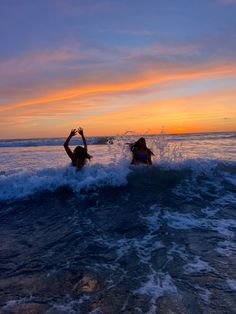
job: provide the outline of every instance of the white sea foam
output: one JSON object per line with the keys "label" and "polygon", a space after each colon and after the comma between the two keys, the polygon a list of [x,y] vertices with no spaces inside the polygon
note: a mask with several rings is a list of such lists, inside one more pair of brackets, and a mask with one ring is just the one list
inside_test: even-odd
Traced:
{"label": "white sea foam", "polygon": [[211,229],[211,230],[219,232],[220,234],[230,238],[234,237],[235,232],[229,229],[232,228],[236,228],[236,221],[232,219],[218,219],[200,218],[193,215],[189,213],[185,214],[179,212],[175,212],[165,211],[164,218],[167,222],[170,227],[175,229],[186,230],[194,228],[207,229],[207,230]]}
{"label": "white sea foam", "polygon": [[164,295],[177,294],[177,288],[174,283],[172,278],[171,277],[168,273],[152,271],[147,277],[147,279],[138,290],[135,291],[135,293],[143,295],[147,295],[151,298],[150,301],[150,308],[148,312],[149,314],[156,313],[157,308],[155,304],[157,299]]}
{"label": "white sea foam", "polygon": [[147,224],[147,226],[151,233],[152,232],[157,231],[160,227],[161,226],[160,223],[161,207],[160,208],[157,204],[153,204],[150,208],[150,212],[151,211],[149,215],[142,217],[142,218]]}
{"label": "white sea foam", "polygon": [[234,242],[230,241],[226,241],[228,240],[224,241],[220,241],[218,244],[218,246],[215,250],[222,255],[230,257],[228,256],[230,256],[234,254],[236,254],[236,244]]}
{"label": "white sea foam", "polygon": [[205,303],[209,304],[210,302],[211,293],[208,289],[198,286],[200,285],[195,285],[195,287],[197,290],[200,297]]}
{"label": "white sea foam", "polygon": [[220,208],[225,206],[230,205],[233,203],[236,203],[236,193],[232,194],[234,193],[226,193],[226,194],[217,198],[212,204]]}
{"label": "white sea foam", "polygon": [[235,234],[235,232],[229,229],[235,228],[234,229],[236,228],[236,221],[233,219],[219,219],[217,220],[212,220],[214,221],[207,223],[210,225],[211,229],[216,231],[228,238],[234,238]]}
{"label": "white sea foam", "polygon": [[138,255],[141,262],[149,264],[150,261],[153,253],[164,247],[165,247],[163,243],[154,239],[156,237],[149,235],[145,235],[141,241],[134,241],[133,245]]}
{"label": "white sea foam", "polygon": [[105,246],[110,249],[115,250],[117,256],[116,261],[118,261],[122,258],[129,255],[133,250],[138,257],[141,263],[149,264],[152,257],[152,254],[165,247],[162,241],[157,240],[155,235],[147,234],[141,238],[136,237],[127,239],[125,237],[118,240],[109,238],[107,240],[103,237],[95,239],[100,245]]}
{"label": "white sea foam", "polygon": [[76,171],[76,169],[72,167],[56,168],[51,168],[35,171],[25,171],[7,176],[3,175],[0,178],[0,200],[6,200],[22,198],[30,195],[30,194],[42,191],[53,191],[62,186],[68,186],[78,193],[83,189],[91,189],[103,186],[119,186],[127,183],[127,176],[130,171],[127,163],[122,162],[116,165],[112,164],[104,165],[100,164],[96,164],[86,167],[80,171]]}
{"label": "white sea foam", "polygon": [[164,217],[170,227],[176,229],[187,230],[193,228],[200,227],[201,225],[201,220],[197,219],[196,217],[189,213],[185,214],[178,212],[173,212],[165,211],[163,218]]}
{"label": "white sea foam", "polygon": [[[113,145],[89,145],[89,151],[94,157],[90,165],[78,173],[74,170],[65,166],[69,161],[62,147],[57,147],[48,146],[20,148],[22,147],[6,148],[2,147],[3,153],[0,154],[0,163],[1,167],[0,174],[0,200],[17,199],[45,189],[52,191],[63,185],[67,185],[72,187],[77,191],[82,188],[93,187],[101,185],[119,185],[121,181],[124,183],[126,175],[130,170],[128,166],[130,162],[131,154],[127,142],[133,142],[138,138],[134,136],[130,137],[126,137],[116,138]],[[151,136],[147,138],[148,145],[153,145],[155,156],[153,159],[154,166],[153,168],[169,170],[175,169],[180,171],[188,169],[192,171],[192,179],[189,179],[189,184],[184,186],[179,185],[175,190],[176,194],[184,196],[185,198],[200,197],[200,192],[208,193],[205,187],[194,184],[193,177],[203,173],[209,180],[208,187],[211,183],[215,190],[222,181],[220,177],[216,180],[213,172],[219,163],[219,159],[207,160],[200,158],[183,157],[181,147],[171,146],[163,134],[161,137]],[[54,145],[63,139],[38,139],[40,140],[10,141],[5,141],[10,145],[37,145]],[[233,198],[227,202],[235,201],[235,197],[231,196]],[[93,164],[97,161],[102,164]],[[222,172],[223,176],[228,175]],[[214,176],[214,180],[210,179]],[[198,187],[193,189],[195,185]],[[225,201],[221,198],[221,202]]]}
{"label": "white sea foam", "polygon": [[229,278],[226,280],[227,284],[232,291],[236,292],[236,280],[230,279]]}
{"label": "white sea foam", "polygon": [[13,300],[9,300],[2,308],[4,310],[12,311],[16,306],[27,303],[34,302],[35,298],[32,296],[28,296],[30,297],[26,297]]}
{"label": "white sea foam", "polygon": [[52,305],[46,312],[46,314],[55,314],[53,313],[62,314],[74,314],[78,313],[78,311],[81,305],[89,300],[91,298],[87,295],[83,295],[77,300],[72,300],[71,297],[67,296],[62,301]]}
{"label": "white sea foam", "polygon": [[214,268],[213,268],[206,262],[202,260],[199,256],[195,256],[192,262],[187,263],[184,267],[185,273],[205,273],[209,272],[214,271]]}
{"label": "white sea foam", "polygon": [[[64,138],[38,138],[33,139],[24,139],[4,140],[0,140],[0,147],[33,147],[52,146],[57,146],[61,147],[63,144],[65,140]],[[87,140],[88,144],[94,144],[92,145],[101,144],[106,144],[109,140],[111,143],[112,139],[107,137],[103,136],[101,137],[87,137]],[[78,137],[74,137],[71,142],[76,145],[81,145],[82,143],[82,139]]]}
{"label": "white sea foam", "polygon": [[135,292],[142,294],[148,295],[155,298],[156,299],[165,294],[170,294],[177,293],[177,289],[171,277],[168,273],[160,272],[153,272],[147,276],[147,281],[142,284],[142,286]]}
{"label": "white sea foam", "polygon": [[231,184],[232,186],[236,187],[236,177],[234,173],[234,175],[230,175],[229,173],[224,172],[224,177],[225,181]]}
{"label": "white sea foam", "polygon": [[218,214],[219,208],[214,208],[206,207],[201,209],[202,213],[203,213],[208,217],[212,217],[216,215],[217,212]]}
{"label": "white sea foam", "polygon": [[169,261],[173,260],[175,255],[177,255],[184,261],[188,261],[191,257],[187,252],[185,246],[176,244],[177,243],[172,243],[172,247],[168,250],[167,257]]}
{"label": "white sea foam", "polygon": [[89,314],[103,314],[104,312],[99,308],[97,308],[89,312]]}
{"label": "white sea foam", "polygon": [[56,314],[54,313],[61,314],[76,314],[77,312],[77,311],[73,309],[74,304],[73,303],[71,304],[54,305],[48,310],[47,310],[46,314]]}

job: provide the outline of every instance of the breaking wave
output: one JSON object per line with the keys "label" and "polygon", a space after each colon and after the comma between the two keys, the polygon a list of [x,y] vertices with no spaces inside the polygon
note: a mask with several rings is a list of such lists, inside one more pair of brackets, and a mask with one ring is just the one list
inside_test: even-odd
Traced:
{"label": "breaking wave", "polygon": [[[202,178],[210,185],[215,184],[220,184],[231,190],[236,190],[236,182],[235,178],[236,168],[236,163],[232,162],[225,163],[221,161],[211,160],[191,159],[177,162],[172,162],[165,160],[161,162],[156,162],[152,167],[140,166],[130,166],[128,160],[120,160],[116,163],[104,164],[92,164],[79,171],[71,166],[52,168],[48,168],[37,170],[27,170],[12,174],[0,173],[0,201],[19,199],[37,193],[48,191],[54,191],[61,187],[68,187],[78,195],[82,192],[99,189],[105,186],[112,187],[136,183],[137,187],[136,193],[142,193],[143,185],[163,186],[163,182],[170,186],[177,180],[186,186],[181,190],[177,193],[188,193],[188,188]],[[203,187],[197,185],[197,190],[200,192]]]}
{"label": "breaking wave", "polygon": [[[62,146],[65,140],[65,138],[44,138],[46,139],[41,138],[37,139],[12,139],[8,140],[8,139],[4,140],[0,140],[0,147],[25,147],[56,146]],[[107,142],[112,140],[112,138],[104,137],[89,137],[87,138],[88,144],[96,145],[100,145],[107,144]],[[80,138],[76,137],[71,141],[73,145],[78,145],[82,144],[82,142]]]}

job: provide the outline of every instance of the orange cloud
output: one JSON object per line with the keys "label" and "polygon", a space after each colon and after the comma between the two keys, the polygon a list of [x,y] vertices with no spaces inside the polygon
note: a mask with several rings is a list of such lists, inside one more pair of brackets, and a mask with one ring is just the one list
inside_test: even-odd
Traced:
{"label": "orange cloud", "polygon": [[1,105],[0,112],[17,108],[35,105],[47,104],[62,101],[66,101],[72,99],[78,99],[95,95],[113,95],[119,93],[125,93],[142,89],[158,84],[166,82],[178,82],[184,80],[198,80],[202,78],[222,78],[236,75],[236,63],[227,63],[225,64],[210,65],[201,68],[187,67],[177,67],[167,70],[169,71],[159,70],[151,70],[140,73],[132,74],[128,76],[126,75],[121,81],[114,83],[101,84],[97,83],[92,85],[80,86],[73,88],[69,88],[62,90],[55,90],[47,92],[45,96],[12,103],[4,104]]}
{"label": "orange cloud", "polygon": [[[225,90],[212,91],[190,96],[172,97],[148,102],[144,100],[131,105],[127,108],[112,108],[111,112],[100,112],[95,115],[91,115],[87,114],[89,109],[94,110],[93,106],[82,108],[77,112],[75,107],[69,116],[51,113],[46,116],[36,115],[32,107],[29,108],[28,116],[24,114],[24,110],[21,112],[16,111],[15,115],[1,119],[2,128],[6,137],[14,135],[17,128],[17,134],[24,137],[55,136],[64,136],[73,127],[80,125],[85,127],[87,135],[108,135],[122,133],[128,130],[145,133],[148,128],[150,133],[159,133],[163,125],[168,133],[200,132],[203,131],[231,131],[235,130],[236,120],[236,109],[235,107],[236,93],[235,89],[223,89]],[[61,107],[62,112],[64,107]]]}
{"label": "orange cloud", "polygon": [[[235,106],[236,94],[236,90],[230,89],[207,92],[197,95],[167,99],[147,103],[147,102],[140,103],[132,107],[122,110],[116,111],[98,116],[81,119],[81,123],[87,127],[94,135],[97,129],[103,134],[116,133],[124,132],[130,130],[137,132],[145,132],[145,130],[150,129],[149,133],[159,133],[163,125],[168,133],[173,133],[188,132],[211,131],[231,131],[235,130],[236,120],[236,110]],[[225,115],[231,118],[225,120]]]}
{"label": "orange cloud", "polygon": [[[61,89],[47,87],[41,97],[33,97],[20,101],[2,104],[0,108],[1,118],[1,134],[7,137],[15,137],[14,127],[19,126],[17,134],[24,137],[41,136],[54,136],[63,135],[64,131],[78,124],[78,118],[80,123],[87,127],[90,135],[96,135],[118,133],[122,130],[127,131],[131,126],[137,131],[144,131],[149,127],[153,132],[159,132],[161,126],[166,126],[168,132],[206,131],[215,130],[233,130],[236,123],[235,118],[235,92],[231,90],[220,90],[209,93],[203,93],[199,95],[187,96],[187,88],[184,96],[177,98],[171,96],[172,88],[182,86],[190,81],[199,83],[203,80],[229,78],[236,76],[236,63],[217,63],[198,66],[179,66],[166,64],[159,68],[155,67],[131,73],[124,73],[118,77],[113,72],[108,81],[103,80],[87,84]],[[160,92],[164,85],[166,89],[170,83],[170,94],[158,97],[156,101],[147,101],[151,91]],[[142,95],[143,101],[139,101],[137,95]],[[232,118],[228,120],[222,118],[228,116]],[[68,84],[61,82],[61,86]],[[18,95],[13,95],[15,99]]]}

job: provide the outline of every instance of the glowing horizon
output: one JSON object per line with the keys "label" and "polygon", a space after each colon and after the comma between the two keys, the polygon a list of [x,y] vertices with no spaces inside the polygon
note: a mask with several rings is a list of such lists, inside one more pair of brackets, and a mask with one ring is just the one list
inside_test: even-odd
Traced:
{"label": "glowing horizon", "polygon": [[138,133],[158,134],[163,127],[167,133],[219,132],[236,131],[236,57],[235,52],[236,2],[231,0],[207,0],[203,6],[199,3],[191,4],[186,0],[181,0],[178,5],[171,2],[151,1],[148,5],[139,0],[134,5],[110,0],[90,1],[59,0],[43,1],[34,5],[27,0],[20,3],[0,4],[1,13],[2,49],[0,53],[0,138],[16,138],[57,137],[66,136],[70,129],[82,125],[87,136],[122,134],[129,130]]}

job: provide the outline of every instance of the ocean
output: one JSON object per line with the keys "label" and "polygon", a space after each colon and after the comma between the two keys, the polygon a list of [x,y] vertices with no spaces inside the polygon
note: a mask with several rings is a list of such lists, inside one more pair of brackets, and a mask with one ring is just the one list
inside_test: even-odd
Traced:
{"label": "ocean", "polygon": [[[152,166],[130,166],[129,144],[138,139],[140,135],[130,133],[112,137],[88,137],[89,153],[94,157],[80,172],[72,167],[62,145],[65,139],[59,138],[12,140],[0,140],[0,313],[92,314],[185,313],[210,313],[215,314],[236,313],[236,132],[227,133],[169,134],[145,135],[148,146],[155,153]],[[79,139],[73,139],[72,146],[80,143]]]}

